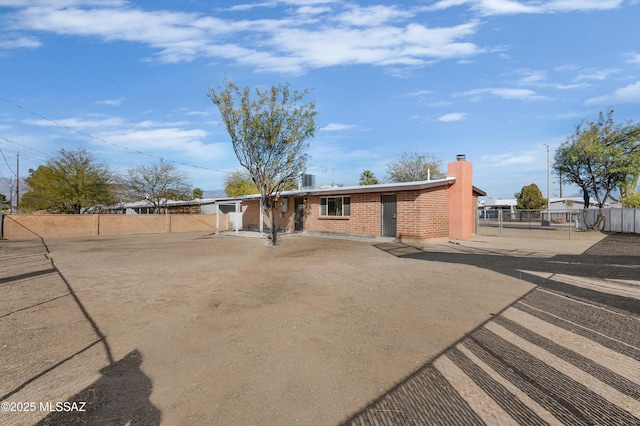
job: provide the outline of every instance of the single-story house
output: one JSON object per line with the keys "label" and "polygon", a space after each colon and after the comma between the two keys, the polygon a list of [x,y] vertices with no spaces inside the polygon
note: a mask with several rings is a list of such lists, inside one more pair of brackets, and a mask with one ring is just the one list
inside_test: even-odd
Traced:
{"label": "single-story house", "polygon": [[[277,204],[276,215],[276,226],[283,232],[303,232],[311,234],[363,237],[390,237],[409,242],[424,242],[433,238],[470,239],[475,232],[476,212],[479,197],[487,194],[472,185],[472,163],[467,162],[464,155],[459,155],[456,161],[448,164],[447,178],[414,182],[326,188],[313,188],[282,192]],[[259,195],[236,197],[242,201],[242,228],[246,230],[262,229],[261,204]]]}

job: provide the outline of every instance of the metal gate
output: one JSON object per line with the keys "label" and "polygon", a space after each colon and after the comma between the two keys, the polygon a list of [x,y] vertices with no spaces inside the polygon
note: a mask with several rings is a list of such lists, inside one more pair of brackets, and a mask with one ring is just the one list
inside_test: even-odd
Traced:
{"label": "metal gate", "polygon": [[397,197],[395,193],[390,195],[381,195],[382,214],[381,235],[383,237],[396,237],[397,231]]}
{"label": "metal gate", "polygon": [[294,231],[304,231],[304,198],[294,198]]}

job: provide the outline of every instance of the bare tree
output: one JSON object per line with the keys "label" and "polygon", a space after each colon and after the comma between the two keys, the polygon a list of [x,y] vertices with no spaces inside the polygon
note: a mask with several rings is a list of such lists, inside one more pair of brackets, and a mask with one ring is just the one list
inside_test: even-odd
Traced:
{"label": "bare tree", "polygon": [[391,163],[387,166],[388,180],[391,182],[410,182],[445,178],[446,174],[442,170],[442,161],[433,156],[428,154],[420,154],[416,152],[405,152],[396,160]]}
{"label": "bare tree", "polygon": [[128,199],[132,201],[145,200],[151,204],[154,213],[158,214],[165,213],[168,200],[186,200],[191,198],[192,194],[191,186],[187,183],[187,177],[174,165],[166,162],[161,159],[158,163],[148,166],[144,165],[128,170],[128,175],[124,178],[122,186]]}
{"label": "bare tree", "polygon": [[263,91],[256,89],[254,99],[251,91],[248,87],[241,91],[235,84],[225,79],[223,87],[217,92],[210,87],[208,95],[219,110],[231,139],[235,153],[240,163],[249,173],[261,195],[261,200],[269,229],[271,244],[277,245],[277,232],[274,212],[280,192],[292,181],[298,180],[306,168],[308,140],[315,134],[315,103],[299,104],[308,92],[290,91],[288,84],[282,84]]}

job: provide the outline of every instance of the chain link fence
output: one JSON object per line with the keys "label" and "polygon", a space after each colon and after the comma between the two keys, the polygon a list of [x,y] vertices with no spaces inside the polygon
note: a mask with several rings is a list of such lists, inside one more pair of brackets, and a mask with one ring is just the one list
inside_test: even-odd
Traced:
{"label": "chain link fence", "polygon": [[545,210],[516,210],[512,211],[498,209],[478,210],[476,235],[501,236],[510,229],[551,230],[566,231],[569,239],[571,234],[577,230],[585,228],[580,219],[580,210],[552,210],[550,213]]}
{"label": "chain link fence", "polygon": [[[583,210],[579,209],[555,210],[514,210],[489,209],[485,210],[478,210],[476,235],[501,236],[506,229],[529,229],[560,230],[567,231],[570,239],[573,231],[585,229]],[[640,209],[626,208],[612,208],[601,210],[605,217],[604,232],[610,232],[635,233],[640,235]],[[587,209],[587,217],[589,222],[594,223],[600,211],[599,209]]]}

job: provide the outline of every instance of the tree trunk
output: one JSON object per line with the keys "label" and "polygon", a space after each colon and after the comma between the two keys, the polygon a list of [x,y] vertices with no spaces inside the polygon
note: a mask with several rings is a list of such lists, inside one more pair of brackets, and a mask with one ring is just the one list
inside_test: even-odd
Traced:
{"label": "tree trunk", "polygon": [[589,209],[583,209],[583,221],[585,225],[587,231],[595,231],[602,232],[604,228],[605,224],[605,215],[600,208],[598,214],[594,223],[591,223],[589,217]]}
{"label": "tree trunk", "polygon": [[275,217],[273,205],[270,205],[269,209],[270,213],[270,219],[269,217],[270,227],[271,245],[276,247],[277,243],[277,229],[275,223]]}
{"label": "tree trunk", "polygon": [[267,238],[267,246],[275,246],[277,243],[277,231],[275,223],[275,218],[274,209],[271,202],[267,205],[265,202],[263,209],[263,215],[265,218],[265,225],[269,228]]}
{"label": "tree trunk", "polygon": [[596,221],[594,225],[594,230],[601,232],[604,230],[605,224],[605,216],[601,208],[599,210]]}

